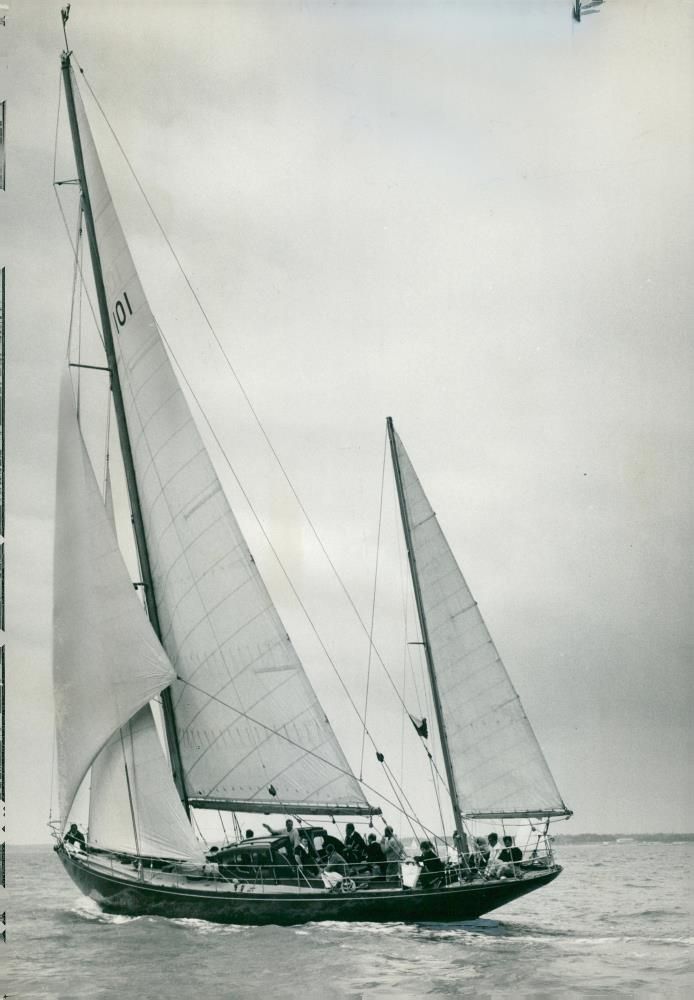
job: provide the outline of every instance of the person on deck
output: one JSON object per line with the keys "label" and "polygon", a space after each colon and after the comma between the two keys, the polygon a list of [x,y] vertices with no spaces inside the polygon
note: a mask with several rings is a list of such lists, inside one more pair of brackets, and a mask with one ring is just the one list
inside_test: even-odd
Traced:
{"label": "person on deck", "polygon": [[72,844],[79,848],[84,849],[86,846],[86,840],[84,834],[79,829],[76,823],[72,823],[68,831],[63,838],[64,844]]}
{"label": "person on deck", "polygon": [[305,875],[318,875],[318,869],[315,858],[310,847],[309,842],[305,836],[301,836],[299,844],[294,853],[295,861],[298,868],[301,868]]}
{"label": "person on deck", "polygon": [[487,838],[487,844],[488,852],[485,865],[482,873],[484,878],[488,879],[500,877],[501,873],[506,866],[499,861],[500,847],[498,840],[498,836],[496,832],[491,832]]}
{"label": "person on deck", "polygon": [[214,844],[207,853],[206,858],[206,863],[203,864],[201,870],[204,875],[213,878],[217,878],[219,874],[219,865],[217,857],[220,848]]}
{"label": "person on deck", "polygon": [[474,852],[472,860],[475,868],[481,872],[485,870],[488,864],[490,856],[490,846],[486,838],[482,836],[476,836],[474,843]]}
{"label": "person on deck", "polygon": [[499,861],[508,864],[512,865],[523,860],[523,853],[521,849],[514,844],[514,837],[507,835],[503,837],[504,848],[499,852]]}
{"label": "person on deck", "polygon": [[321,877],[325,886],[332,891],[339,890],[346,874],[347,867],[347,863],[337,850],[334,844],[329,843],[327,848],[328,858],[327,862],[321,873]]}
{"label": "person on deck", "polygon": [[334,844],[330,843],[328,846],[328,859],[324,870],[330,872],[335,872],[343,876],[346,874],[347,866],[347,862],[343,856],[338,851]]}
{"label": "person on deck", "polygon": [[354,824],[350,822],[346,825],[345,846],[345,856],[349,863],[358,863],[366,859],[366,845],[362,836],[355,829]]}
{"label": "person on deck", "polygon": [[500,851],[500,846],[498,842],[498,836],[496,832],[490,832],[488,835],[487,840],[489,847],[489,856],[487,862],[487,867],[493,866],[498,859]]}
{"label": "person on deck", "polygon": [[287,819],[285,823],[285,831],[277,830],[272,829],[268,824],[263,823],[263,825],[271,835],[276,836],[284,833],[288,836],[290,852],[293,855],[300,842],[300,835],[298,830],[294,827],[293,820]]}
{"label": "person on deck", "polygon": [[387,862],[381,845],[378,841],[376,833],[371,833],[368,837],[368,842],[366,846],[366,858],[371,867],[372,875],[385,876]]}
{"label": "person on deck", "polygon": [[452,836],[452,843],[453,851],[457,853],[458,859],[463,857],[468,852],[466,843],[457,830],[454,830]]}
{"label": "person on deck", "polygon": [[465,858],[469,856],[470,852],[466,841],[462,841],[457,831],[453,831],[450,842],[448,842],[447,851],[447,860],[452,864],[458,865],[464,863],[466,865]]}
{"label": "person on deck", "polygon": [[399,863],[406,858],[404,847],[401,842],[395,835],[392,827],[386,825],[381,843],[387,862],[387,876],[390,878],[399,876]]}
{"label": "person on deck", "polygon": [[433,846],[428,840],[420,843],[421,854],[415,857],[415,861],[419,862],[422,866],[422,872],[419,878],[418,885],[424,888],[428,888],[440,885],[443,881],[445,869],[444,863],[440,859]]}

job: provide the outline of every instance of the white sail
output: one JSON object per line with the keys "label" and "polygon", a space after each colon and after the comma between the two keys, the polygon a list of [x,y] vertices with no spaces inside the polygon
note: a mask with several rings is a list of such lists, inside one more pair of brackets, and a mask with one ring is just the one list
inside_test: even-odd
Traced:
{"label": "white sail", "polygon": [[177,380],[137,274],[111,199],[80,98],[75,94],[86,171],[114,337],[164,646],[180,680],[174,686],[175,712],[188,796],[195,805],[278,811],[290,804],[304,811],[368,811],[368,807],[267,592],[219,482]]}
{"label": "white sail", "polygon": [[111,738],[92,765],[89,816],[88,842],[91,846],[107,850],[153,857],[204,861],[204,855],[195,839],[174,785],[170,769],[159,739],[151,708],[148,704]]}
{"label": "white sail", "polygon": [[113,733],[173,680],[173,670],[142,609],[124,563],[78,425],[68,374],[61,388],[57,477],[56,523],[54,563],[54,647],[53,662],[56,711],[56,729],[61,819],[65,822],[78,789],[94,759]]}
{"label": "white sail", "polygon": [[568,813],[519,699],[398,435],[394,433],[406,510],[430,650],[434,666],[460,807],[466,816],[539,816]]}

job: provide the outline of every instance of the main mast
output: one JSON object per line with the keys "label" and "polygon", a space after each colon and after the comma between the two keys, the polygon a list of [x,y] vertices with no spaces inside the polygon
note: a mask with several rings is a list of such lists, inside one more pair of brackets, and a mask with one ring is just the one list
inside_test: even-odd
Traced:
{"label": "main mast", "polygon": [[[117,362],[99,251],[87,180],[73,91],[70,60],[71,52],[67,49],[60,57],[73,145],[81,192],[81,196],[105,349],[110,376],[111,388],[124,466],[136,546],[145,594],[145,604],[150,623],[161,642],[161,631],[141,508]],[[188,814],[189,809],[175,719],[171,690],[167,688],[161,695],[167,741],[173,777],[179,795]]]}
{"label": "main mast", "polygon": [[392,418],[387,417],[387,427],[398,498],[414,592],[423,645],[444,761],[447,781],[458,839],[458,850],[463,851],[467,842],[459,802],[443,713],[434,664],[430,648],[427,624],[422,601],[418,572],[412,539],[408,513],[405,498]]}

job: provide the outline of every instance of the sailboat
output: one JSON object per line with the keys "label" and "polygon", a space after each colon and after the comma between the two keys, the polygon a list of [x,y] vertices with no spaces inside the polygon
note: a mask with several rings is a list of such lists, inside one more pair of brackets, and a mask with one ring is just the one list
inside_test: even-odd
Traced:
{"label": "sailboat", "polygon": [[[113,517],[89,457],[69,374],[64,375],[60,401],[55,543],[54,660],[59,818],[53,825],[56,855],[75,884],[107,912],[193,918],[242,924],[292,924],[318,920],[453,921],[472,919],[553,881],[561,871],[547,836],[550,820],[569,815],[511,682],[391,419],[387,429],[419,624],[456,836],[450,858],[436,864],[436,878],[423,878],[427,866],[405,859],[372,868],[356,861],[335,878],[325,878],[327,846],[344,847],[330,832],[337,816],[373,825],[382,812],[349,764],[270,597],[208,455],[142,287],[103,172],[66,44],[62,73],[103,341],[141,579],[133,581],[120,548]],[[291,816],[309,853],[310,866],[293,854],[290,829],[227,844],[215,854],[205,850],[191,823],[197,810]],[[471,847],[470,832],[479,820],[527,825],[529,841],[517,853],[494,863]],[[89,817],[85,834],[70,822],[78,792],[89,786]]]}

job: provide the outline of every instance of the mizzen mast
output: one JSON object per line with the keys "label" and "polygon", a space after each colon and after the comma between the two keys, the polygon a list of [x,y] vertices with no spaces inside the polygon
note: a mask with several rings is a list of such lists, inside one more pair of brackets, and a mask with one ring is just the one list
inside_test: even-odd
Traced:
{"label": "mizzen mast", "polygon": [[[110,376],[110,382],[124,466],[136,546],[145,596],[145,605],[150,622],[160,642],[162,637],[135,471],[116,357],[108,304],[85,167],[81,140],[74,98],[71,69],[71,51],[67,49],[60,57],[72,139],[81,192],[81,196],[105,349]],[[178,793],[187,812],[189,808],[175,719],[171,691],[168,687],[161,695],[167,741],[173,777]],[[68,19],[63,11],[63,24]]]}
{"label": "mizzen mast", "polygon": [[387,417],[387,427],[398,498],[414,592],[417,611],[435,712],[445,768],[447,781],[458,839],[458,850],[465,850],[466,839],[448,740],[447,732],[429,640],[428,629],[422,598],[416,559],[411,533],[411,529],[403,485],[400,464],[392,418]]}

